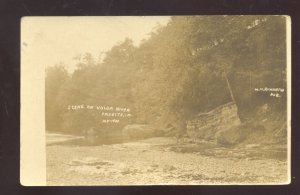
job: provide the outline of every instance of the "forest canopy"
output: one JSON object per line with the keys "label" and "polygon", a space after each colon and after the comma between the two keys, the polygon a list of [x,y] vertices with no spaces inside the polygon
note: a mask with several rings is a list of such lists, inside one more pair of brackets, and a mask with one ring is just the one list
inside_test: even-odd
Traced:
{"label": "forest canopy", "polygon": [[130,109],[132,116],[116,124],[109,127],[119,129],[128,124],[150,124],[161,128],[170,122],[177,123],[179,116],[183,121],[200,112],[206,112],[223,104],[233,101],[226,79],[229,83],[239,110],[240,118],[246,120],[253,115],[255,109],[267,103],[276,112],[286,112],[286,96],[283,92],[280,98],[275,98],[266,93],[258,93],[254,89],[263,87],[282,88],[286,90],[286,33],[285,18],[281,16],[177,16],[171,18],[167,26],[158,26],[148,39],[143,40],[140,45],[135,46],[132,40],[128,38],[113,47],[103,55],[103,60],[98,60],[89,53],[85,53],[78,61],[77,68],[71,75],[62,64],[46,68],[46,97],[45,101],[46,117],[46,130],[51,131],[78,134],[89,127],[108,128],[101,122],[98,111],[82,109],[72,112],[66,108],[70,105],[108,105],[114,107],[120,106]]}

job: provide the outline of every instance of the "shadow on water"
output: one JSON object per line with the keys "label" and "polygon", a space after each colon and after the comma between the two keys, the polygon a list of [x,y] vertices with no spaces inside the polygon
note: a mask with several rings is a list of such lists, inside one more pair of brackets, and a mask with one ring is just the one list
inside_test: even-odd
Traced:
{"label": "shadow on water", "polygon": [[93,146],[108,145],[124,143],[125,142],[121,139],[111,139],[97,140],[93,142],[90,142],[88,141],[84,138],[78,138],[80,139],[76,139],[59,142],[46,144],[48,145],[47,146],[57,145],[64,146]]}
{"label": "shadow on water", "polygon": [[[239,148],[233,147],[221,147],[213,143],[204,143],[200,144],[190,143],[183,144],[169,143],[165,143],[161,145],[153,145],[152,149],[156,149],[160,150],[162,148],[169,148],[169,151],[180,153],[193,153],[198,155],[211,157],[216,158],[244,159],[254,160],[267,159],[273,159],[283,161],[287,161],[287,152],[286,148],[256,148],[248,149],[244,147]],[[126,140],[121,137],[116,138],[116,137],[111,138],[107,137],[104,139],[98,139],[91,142],[84,138],[79,138],[70,140],[47,144],[47,146],[57,145],[64,146],[94,146],[109,145],[126,143],[135,141],[139,140]]]}
{"label": "shadow on water", "polygon": [[274,149],[268,148],[260,148],[250,149],[243,147],[239,148],[231,147],[219,147],[218,145],[196,144],[192,144],[188,145],[179,145],[170,147],[170,151],[181,153],[192,153],[204,156],[216,158],[242,159],[254,160],[271,159],[282,161],[287,161],[287,149],[285,148],[278,148]]}

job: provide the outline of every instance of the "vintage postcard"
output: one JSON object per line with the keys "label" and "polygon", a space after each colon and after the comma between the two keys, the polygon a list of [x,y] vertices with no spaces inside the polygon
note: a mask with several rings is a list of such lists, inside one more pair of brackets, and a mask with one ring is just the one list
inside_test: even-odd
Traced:
{"label": "vintage postcard", "polygon": [[290,156],[291,128],[291,22],[289,16],[220,16],[111,16],[89,17],[22,17],[21,24],[21,169],[20,183],[26,186],[70,186],[167,185],[281,185],[290,183],[291,171]]}

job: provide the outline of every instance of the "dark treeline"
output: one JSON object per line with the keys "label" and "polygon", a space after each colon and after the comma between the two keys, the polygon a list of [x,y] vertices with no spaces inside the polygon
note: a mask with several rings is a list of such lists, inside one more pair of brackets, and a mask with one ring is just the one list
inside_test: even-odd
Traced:
{"label": "dark treeline", "polygon": [[184,121],[196,113],[208,111],[227,102],[232,101],[226,80],[228,79],[235,99],[239,109],[239,114],[242,120],[247,120],[255,115],[255,110],[267,103],[274,113],[284,114],[286,110],[286,96],[283,92],[281,98],[271,97],[269,93],[259,93],[254,91],[254,87],[279,87],[286,90],[286,37],[285,18],[280,16],[191,16],[185,17],[172,17],[167,25],[159,27],[152,33],[149,39],[144,40],[137,48],[129,38],[116,45],[104,55],[104,59],[100,62],[88,53],[84,54],[73,74],[69,74],[62,66],[49,67],[46,71],[46,130],[51,131],[57,131],[69,133],[80,133],[84,129],[91,127],[103,127],[99,115],[96,111],[82,110],[71,112],[67,109],[67,105],[79,105],[83,104],[96,105],[125,106],[131,109],[133,117],[114,126],[120,128],[128,123],[137,123],[150,124],[162,127],[168,123],[180,123],[178,116]]}

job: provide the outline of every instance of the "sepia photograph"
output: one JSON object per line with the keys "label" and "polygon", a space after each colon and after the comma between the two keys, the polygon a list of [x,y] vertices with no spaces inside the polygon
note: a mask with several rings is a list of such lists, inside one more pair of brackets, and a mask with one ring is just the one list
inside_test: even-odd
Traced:
{"label": "sepia photograph", "polygon": [[21,24],[21,183],[34,185],[34,182],[27,182],[36,175],[41,181],[38,185],[57,186],[92,186],[149,185],[281,185],[290,183],[290,113],[291,80],[290,43],[290,20],[289,16],[253,15],[229,15],[195,16],[108,16],[86,17],[23,17]]}

